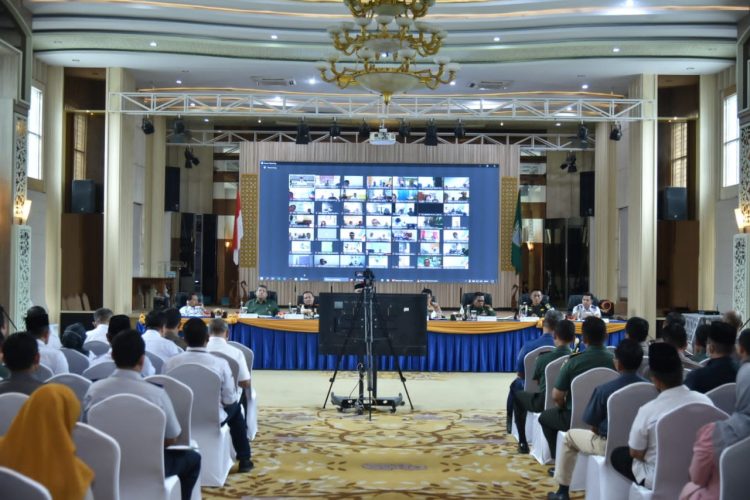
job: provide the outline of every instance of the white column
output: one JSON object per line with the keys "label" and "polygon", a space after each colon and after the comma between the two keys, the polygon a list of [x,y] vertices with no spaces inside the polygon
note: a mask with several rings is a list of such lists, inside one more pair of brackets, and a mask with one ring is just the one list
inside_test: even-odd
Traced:
{"label": "white column", "polygon": [[164,261],[169,259],[164,256],[164,240],[169,238],[169,234],[165,234],[166,222],[166,215],[164,209],[166,150],[166,121],[164,117],[154,117],[152,121],[155,129],[153,134],[149,136],[147,146],[150,153],[147,157],[146,184],[146,196],[144,208],[145,218],[144,234],[146,239],[144,243],[144,261],[146,265],[145,271],[147,276],[163,276],[165,271]]}
{"label": "white column", "polygon": [[709,310],[715,308],[715,269],[716,233],[714,229],[716,205],[716,176],[717,168],[719,131],[721,127],[717,107],[718,96],[716,75],[700,75],[700,93],[697,185],[698,189],[699,253],[700,271],[698,275],[698,308]]}
{"label": "white column", "polygon": [[63,210],[62,202],[64,189],[63,179],[64,165],[63,153],[65,149],[64,139],[65,125],[64,98],[64,67],[48,66],[44,100],[44,146],[43,150],[44,180],[47,204],[45,228],[45,300],[51,322],[58,323],[61,306],[61,222]]}
{"label": "white column", "polygon": [[595,166],[595,214],[593,224],[594,253],[592,263],[592,291],[600,298],[617,299],[617,222],[616,195],[615,148],[617,143],[609,140],[609,136],[611,125],[607,123],[598,123],[596,127]]}
{"label": "white column", "polygon": [[631,151],[631,169],[629,173],[628,233],[628,316],[641,316],[648,320],[653,333],[656,322],[656,263],[657,257],[656,234],[657,166],[656,156],[657,142],[657,126],[655,118],[657,114],[657,76],[652,74],[637,76],[630,89],[629,97],[647,100],[644,104],[645,117],[655,117],[632,125],[628,135]]}

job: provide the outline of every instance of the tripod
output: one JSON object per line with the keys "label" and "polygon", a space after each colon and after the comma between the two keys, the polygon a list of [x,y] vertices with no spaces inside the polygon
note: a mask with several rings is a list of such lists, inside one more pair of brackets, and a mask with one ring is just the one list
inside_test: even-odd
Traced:
{"label": "tripod", "polygon": [[[323,406],[325,408],[330,396],[330,402],[339,407],[339,411],[354,408],[357,414],[362,414],[367,409],[371,420],[372,408],[379,406],[390,407],[392,413],[396,412],[396,407],[404,405],[403,397],[400,393],[397,397],[377,397],[377,371],[376,362],[373,351],[376,317],[376,310],[378,324],[382,326],[385,331],[390,355],[394,356],[398,372],[412,410],[413,406],[406,384],[406,380],[401,369],[400,362],[396,355],[383,317],[377,305],[372,280],[366,280],[361,295],[354,308],[351,324],[337,358],[333,375],[329,380],[330,384]],[[348,344],[353,334],[355,322],[361,318],[364,332],[365,351],[364,358],[358,365],[359,379],[359,394],[357,398],[336,396],[332,391],[332,387],[337,375]],[[367,396],[365,396],[365,377],[367,382]]]}

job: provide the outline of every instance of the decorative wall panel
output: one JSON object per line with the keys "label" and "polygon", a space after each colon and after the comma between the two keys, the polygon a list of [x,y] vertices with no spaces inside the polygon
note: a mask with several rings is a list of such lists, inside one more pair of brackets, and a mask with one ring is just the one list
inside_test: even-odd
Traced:
{"label": "decorative wall panel", "polygon": [[14,217],[21,217],[23,207],[27,194],[27,130],[28,122],[26,117],[19,113],[14,113],[14,146],[13,185]]}
{"label": "decorative wall panel", "polygon": [[501,271],[514,271],[511,259],[511,243],[515,218],[515,213],[519,183],[518,177],[501,177],[500,210],[501,222],[499,244],[499,259]]}
{"label": "decorative wall panel", "polygon": [[[239,184],[243,225],[243,236],[240,247],[240,267],[253,268],[257,268],[258,232],[259,183],[258,174],[241,174]],[[254,288],[253,284],[250,288]]]}
{"label": "decorative wall panel", "polygon": [[740,174],[739,197],[739,206],[746,223],[750,222],[750,124],[749,124],[740,129]]}
{"label": "decorative wall panel", "polygon": [[11,246],[13,250],[11,253],[11,299],[14,323],[21,327],[25,313],[32,305],[30,289],[31,287],[31,227],[24,225],[11,225]]}

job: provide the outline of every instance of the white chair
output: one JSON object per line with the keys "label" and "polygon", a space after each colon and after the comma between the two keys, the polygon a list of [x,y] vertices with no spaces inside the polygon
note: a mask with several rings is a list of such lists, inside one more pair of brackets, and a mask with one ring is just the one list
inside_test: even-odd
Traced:
{"label": "white chair", "polygon": [[93,381],[103,379],[108,377],[115,371],[116,367],[115,363],[112,361],[107,361],[94,365],[85,370],[82,375],[86,378]]}
{"label": "white chair", "polygon": [[185,364],[176,367],[166,374],[184,383],[192,389],[194,398],[192,407],[191,436],[198,444],[202,456],[200,482],[203,486],[223,486],[233,463],[234,452],[228,426],[222,426],[219,417],[221,382],[219,375],[204,366],[197,364]]}
{"label": "white chair", "polygon": [[616,346],[608,345],[610,346],[606,346],[606,349],[611,353],[614,355],[616,348]]}
{"label": "white chair", "polygon": [[732,414],[735,410],[736,400],[736,383],[726,383],[707,392],[706,396],[710,398],[716,407],[728,414]]}
{"label": "white chair", "polygon": [[586,475],[586,500],[627,500],[630,483],[613,468],[610,460],[612,451],[618,447],[627,446],[631,426],[639,408],[656,397],[658,393],[653,383],[639,382],[627,386],[613,393],[607,401],[608,433],[604,456],[589,456]]}
{"label": "white chair", "polygon": [[230,368],[234,382],[234,386],[237,387],[238,383],[239,365],[236,360],[232,358],[228,355],[224,353],[215,351],[208,351],[213,355],[223,359],[227,362]]}
{"label": "white chair", "polygon": [[45,381],[54,375],[54,372],[50,368],[45,365],[40,363],[37,368],[33,373],[33,377],[41,382]]}
{"label": "white chair", "polygon": [[161,374],[163,371],[164,359],[160,356],[151,352],[145,350],[145,354],[153,366],[156,374]]}
{"label": "white chair", "polygon": [[53,376],[46,380],[46,383],[55,383],[65,385],[73,390],[80,402],[83,402],[84,397],[92,383],[90,380],[80,375],[73,373],[65,373]]}
{"label": "white chair", "polygon": [[[551,462],[551,452],[538,420],[541,413],[535,413],[529,412],[527,416],[527,420],[531,420],[533,430],[529,439],[531,450],[531,455],[541,464],[546,464]],[[564,356],[549,363],[545,368],[545,381],[546,385],[544,410],[553,408],[554,404],[552,396],[552,392],[555,382],[563,364],[567,361],[568,357]]]}
{"label": "white chair", "polygon": [[52,496],[44,486],[30,478],[20,473],[8,468],[0,466],[0,491],[2,491],[3,497],[12,500],[16,499],[31,500],[52,500]]}
{"label": "white chair", "polygon": [[197,443],[191,437],[192,408],[193,402],[193,391],[189,386],[170,376],[166,375],[153,375],[144,380],[160,385],[165,391],[169,397],[182,430],[176,444],[186,446],[193,446],[197,448]]}
{"label": "white chair", "polygon": [[[524,391],[531,392],[538,392],[538,383],[533,377],[533,373],[537,358],[542,354],[553,350],[553,346],[541,346],[529,352],[525,355],[523,360],[524,366]],[[531,434],[533,431],[533,426],[530,425],[530,421],[527,417],[526,426],[526,432],[527,440],[531,439]],[[515,419],[512,419],[511,435],[518,440],[518,431],[515,423]]]}
{"label": "white chair", "polygon": [[662,416],[656,423],[655,429],[657,452],[655,470],[652,490],[634,483],[630,484],[629,500],[672,500],[678,498],[683,487],[689,480],[689,468],[692,457],[694,438],[699,428],[708,423],[726,419],[729,415],[711,405],[699,403],[690,403],[678,407]]}
{"label": "white chair", "polygon": [[78,422],[73,431],[73,438],[76,448],[76,455],[82,460],[93,470],[95,474],[91,488],[94,499],[104,499],[119,500],[119,494],[120,463],[121,455],[120,446],[114,438],[90,425]]}
{"label": "white chair", "polygon": [[747,486],[745,473],[747,475],[747,461],[750,456],[750,436],[724,449],[721,454],[719,463],[720,475],[720,500],[733,500],[747,497]]}
{"label": "white chair", "polygon": [[69,368],[69,372],[81,375],[90,364],[90,359],[77,350],[63,347],[60,350],[66,358]]}
{"label": "white chair", "polygon": [[28,395],[20,393],[12,393],[0,394],[0,436],[6,434],[12,422],[20,409],[28,398]]}
{"label": "white chair", "polygon": [[[251,383],[251,387],[245,389],[245,394],[247,402],[246,420],[249,440],[254,440],[258,429],[258,414],[257,395],[254,387]],[[254,352],[248,347],[238,342],[228,340],[228,344],[238,349],[244,354],[248,369],[252,379],[252,372],[254,360]]]}
{"label": "white chair", "polygon": [[84,343],[83,347],[85,350],[93,352],[97,357],[108,352],[111,346],[106,342],[93,340]]}
{"label": "white chair", "polygon": [[644,355],[640,366],[638,370],[637,371],[638,375],[648,380],[649,378],[649,363],[648,356]]}
{"label": "white chair", "polygon": [[88,423],[111,436],[118,442],[121,451],[119,491],[123,500],[161,499],[178,500],[180,496],[180,482],[177,476],[164,477],[164,437],[166,417],[163,411],[156,405],[138,396],[130,394],[119,394],[107,398],[92,406],[88,412]]}

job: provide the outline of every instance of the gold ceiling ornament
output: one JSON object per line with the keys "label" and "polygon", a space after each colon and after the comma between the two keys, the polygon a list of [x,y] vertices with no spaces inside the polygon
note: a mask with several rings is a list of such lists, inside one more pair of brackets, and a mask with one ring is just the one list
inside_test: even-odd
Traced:
{"label": "gold ceiling ornament", "polygon": [[327,29],[335,49],[344,54],[355,58],[354,66],[342,67],[337,65],[340,56],[336,53],[317,64],[322,79],[343,89],[353,85],[359,85],[383,96],[385,104],[389,104],[393,94],[407,92],[420,84],[434,90],[440,85],[452,82],[460,66],[445,57],[434,57],[436,67],[416,68],[422,61],[417,61],[417,57],[435,56],[441,48],[447,32],[429,23],[413,20],[424,15],[436,0],[373,0],[364,4],[359,0],[344,0],[354,16],[354,22],[345,22]]}

